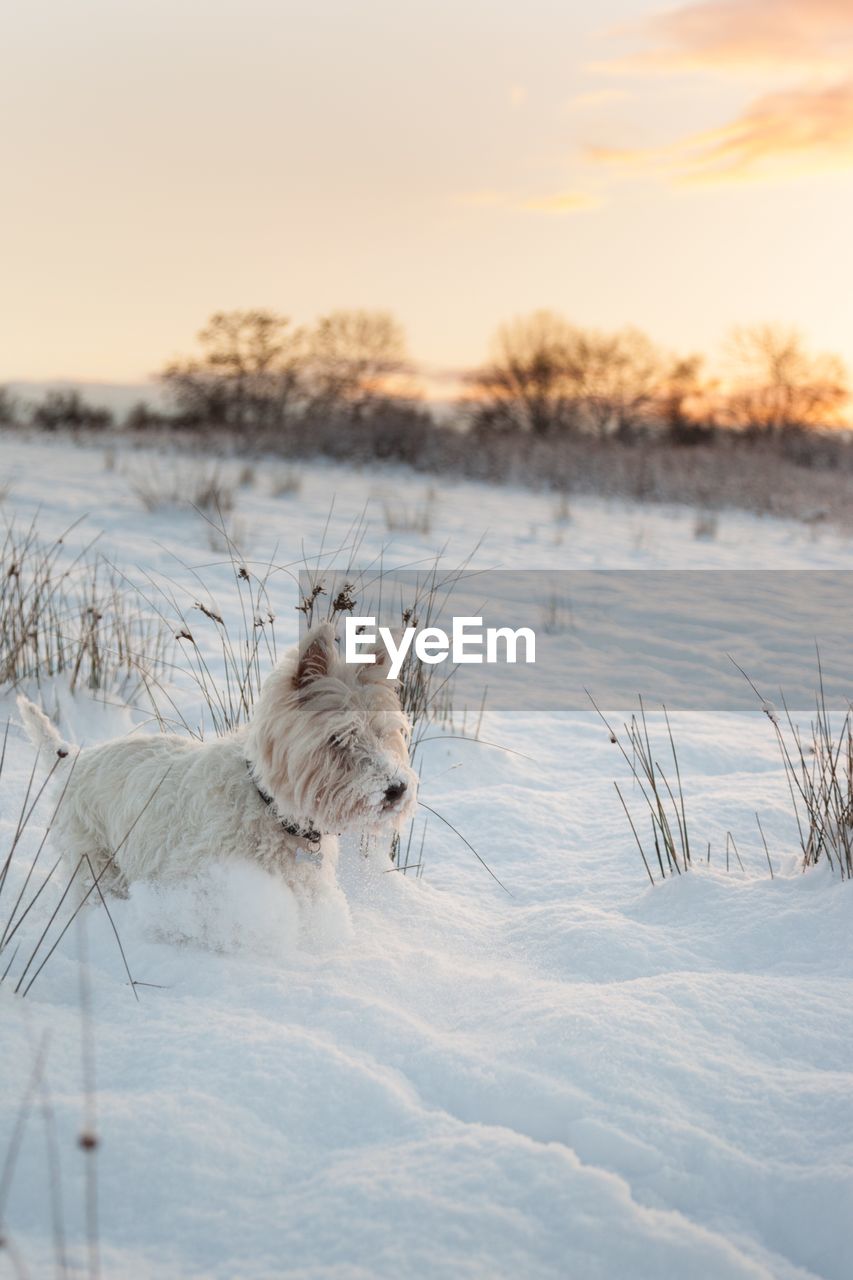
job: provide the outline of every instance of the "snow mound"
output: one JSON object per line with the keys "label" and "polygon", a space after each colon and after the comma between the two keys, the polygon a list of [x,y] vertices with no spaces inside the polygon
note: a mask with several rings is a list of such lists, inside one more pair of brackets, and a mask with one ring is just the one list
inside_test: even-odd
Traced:
{"label": "snow mound", "polygon": [[326,890],[321,897],[300,903],[286,883],[249,861],[213,861],[190,881],[167,884],[141,882],[131,886],[129,899],[119,916],[127,916],[130,929],[155,942],[196,947],[220,954],[248,954],[256,957],[283,958],[299,946],[312,950],[332,948],[348,939],[352,929],[346,900],[339,889]]}
{"label": "snow mound", "polygon": [[299,931],[299,912],[294,896],[287,886],[248,862],[213,862],[191,881],[168,884],[142,882],[132,885],[126,910],[143,936],[161,943],[196,946],[217,953],[246,952],[269,957],[282,956],[295,946]]}

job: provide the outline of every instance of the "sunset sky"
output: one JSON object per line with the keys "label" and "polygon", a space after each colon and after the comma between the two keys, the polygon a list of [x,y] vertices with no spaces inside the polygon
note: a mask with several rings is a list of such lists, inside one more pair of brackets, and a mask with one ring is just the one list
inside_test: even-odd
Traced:
{"label": "sunset sky", "polygon": [[2,21],[0,208],[2,219],[0,379],[68,377],[137,382],[192,345],[194,335],[212,309],[268,305],[304,322],[335,306],[381,307],[394,311],[406,326],[412,352],[436,378],[482,359],[496,323],[544,305],[598,328],[634,323],[673,349],[715,351],[732,323],[772,320],[798,325],[815,346],[838,351],[853,366],[853,8],[851,0],[715,0],[660,9],[642,0],[430,0],[191,0],[29,0],[8,10]]}

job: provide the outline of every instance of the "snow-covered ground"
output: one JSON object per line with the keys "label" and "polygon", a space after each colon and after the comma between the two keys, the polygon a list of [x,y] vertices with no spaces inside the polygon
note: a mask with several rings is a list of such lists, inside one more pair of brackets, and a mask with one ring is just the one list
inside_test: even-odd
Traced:
{"label": "snow-covered ground", "polygon": [[[593,714],[487,709],[482,737],[520,752],[439,735],[422,746],[422,792],[480,851],[512,894],[504,894],[450,829],[429,821],[423,877],[401,876],[344,845],[341,910],[312,933],[300,926],[285,888],[249,865],[220,866],[179,889],[140,885],[111,908],[140,996],[135,1001],[105,912],[88,912],[85,930],[96,1072],[98,1212],[102,1275],[120,1280],[425,1277],[575,1277],[590,1280],[847,1277],[853,1216],[853,974],[850,890],[824,867],[800,875],[787,790],[768,722],[747,695],[741,713],[671,709],[695,847],[713,851],[687,875],[650,887],[612,783],[632,797],[627,767]],[[287,563],[350,542],[352,523],[366,513],[361,562],[422,563],[440,549],[450,565],[474,552],[475,568],[832,568],[853,565],[853,544],[836,532],[723,511],[714,537],[695,538],[695,512],[575,499],[569,514],[549,495],[442,482],[431,494],[423,478],[299,464],[299,492],[272,497],[284,466],[258,463],[228,520],[250,561]],[[233,574],[208,526],[191,510],[146,511],[134,492],[142,477],[191,476],[189,461],[96,449],[14,439],[2,441],[6,512],[52,536],[85,514],[68,539],[69,555],[101,532],[99,546],[130,578],[166,573],[191,589],[190,564],[222,610],[234,609]],[[73,1274],[87,1276],[81,1059],[80,939],[72,928],[24,1001],[0,987],[3,1087],[0,1108],[0,1166],[11,1145],[43,1032],[49,1032],[46,1076],[58,1130],[63,1222]],[[0,1168],[0,1222],[29,1276],[51,1276],[56,1255],[44,1119],[36,1102],[7,1187]],[[48,687],[67,736],[88,743],[132,730],[143,713]],[[13,723],[0,794],[0,852],[10,847],[33,756]],[[281,641],[296,637],[295,585],[284,572],[271,585]],[[17,851],[9,883],[19,887],[40,833],[36,822]],[[420,530],[388,532],[385,510],[421,515]],[[724,870],[726,830],[734,831],[746,870]],[[759,810],[776,872],[771,881],[754,819]],[[192,690],[176,674],[177,691],[192,715]],[[17,1274],[9,1251],[0,1254],[0,1274]]]}

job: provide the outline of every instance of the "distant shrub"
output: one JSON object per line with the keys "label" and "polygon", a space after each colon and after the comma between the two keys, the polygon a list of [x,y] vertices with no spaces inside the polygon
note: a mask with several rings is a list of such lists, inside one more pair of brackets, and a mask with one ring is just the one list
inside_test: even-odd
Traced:
{"label": "distant shrub", "polygon": [[152,512],[170,507],[181,508],[195,508],[206,513],[227,514],[233,510],[235,501],[235,486],[224,482],[218,467],[210,467],[187,465],[181,468],[173,468],[166,474],[151,465],[135,470],[129,477],[130,487],[147,511]]}
{"label": "distant shrub", "polygon": [[270,487],[271,496],[277,498],[289,497],[300,493],[302,486],[302,478],[298,472],[289,469],[280,472],[273,477]]}
{"label": "distant shrub", "polygon": [[86,402],[77,391],[54,391],[48,393],[43,401],[34,406],[31,417],[32,425],[38,429],[49,431],[64,429],[75,431],[98,431],[108,429],[115,425],[112,413],[108,409],[94,406]]}
{"label": "distant shrub", "polygon": [[712,540],[717,537],[719,522],[716,511],[706,509],[697,512],[694,524],[694,538],[698,540]]}
{"label": "distant shrub", "polygon": [[386,530],[390,532],[411,532],[426,536],[431,532],[433,515],[434,493],[430,490],[426,494],[422,503],[409,506],[396,502],[383,501],[383,512]]}
{"label": "distant shrub", "polygon": [[0,387],[0,428],[17,426],[20,422],[20,406],[18,401],[7,388]]}

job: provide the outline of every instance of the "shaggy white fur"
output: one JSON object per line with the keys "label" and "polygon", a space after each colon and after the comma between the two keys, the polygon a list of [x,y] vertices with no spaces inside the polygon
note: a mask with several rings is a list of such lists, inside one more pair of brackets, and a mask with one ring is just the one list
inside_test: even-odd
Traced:
{"label": "shaggy white fur", "polygon": [[130,882],[142,879],[166,881],[189,876],[210,860],[237,857],[253,860],[269,871],[280,873],[297,895],[312,896],[335,881],[339,833],[347,830],[392,831],[412,816],[418,781],[408,761],[408,724],[380,651],[375,665],[348,665],[338,654],[332,626],[321,623],[273,670],[264,684],[249,724],[228,736],[204,743],[171,734],[130,737],[78,751],[64,744],[50,720],[28,698],[18,698],[20,714],[32,742],[60,755],[59,780],[68,787],[58,809],[54,835],[72,868],[87,854],[102,885],[123,893]]}

